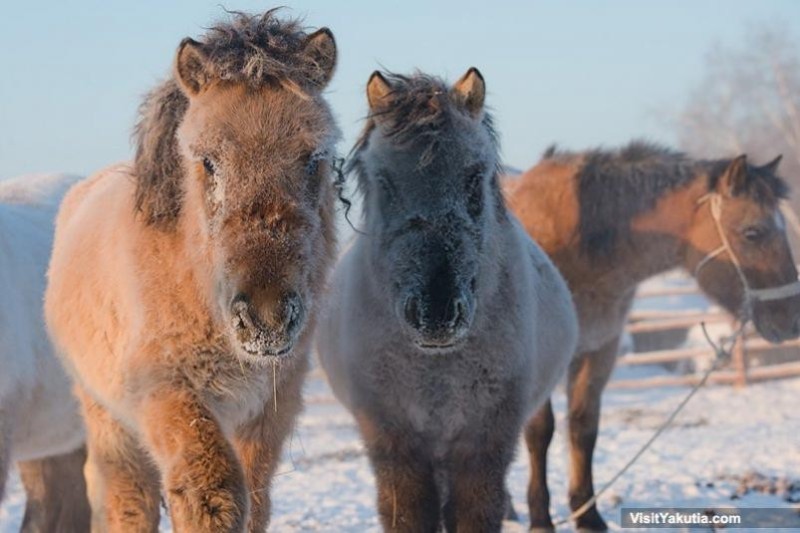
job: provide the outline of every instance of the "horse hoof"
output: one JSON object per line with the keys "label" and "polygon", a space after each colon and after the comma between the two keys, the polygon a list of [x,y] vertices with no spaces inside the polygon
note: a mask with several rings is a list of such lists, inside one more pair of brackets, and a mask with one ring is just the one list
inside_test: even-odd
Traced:
{"label": "horse hoof", "polygon": [[597,511],[595,507],[586,512],[583,516],[578,517],[575,524],[575,531],[579,533],[599,533],[608,531],[608,527],[606,523]]}
{"label": "horse hoof", "polygon": [[529,533],[555,533],[555,528],[551,526],[538,526],[536,527],[532,527],[529,529]]}

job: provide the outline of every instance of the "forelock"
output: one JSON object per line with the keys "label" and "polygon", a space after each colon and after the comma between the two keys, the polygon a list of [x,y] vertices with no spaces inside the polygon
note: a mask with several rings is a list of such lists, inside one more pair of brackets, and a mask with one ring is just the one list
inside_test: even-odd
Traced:
{"label": "forelock", "polygon": [[[410,76],[387,72],[382,74],[392,88],[388,100],[390,105],[374,110],[367,118],[364,130],[352,149],[348,160],[347,171],[360,174],[364,168],[360,158],[366,149],[371,135],[380,123],[381,133],[396,146],[407,147],[411,144],[425,148],[423,153],[429,155],[435,152],[438,145],[448,133],[448,125],[468,120],[465,110],[453,98],[445,81],[440,78],[418,72]],[[485,110],[482,119],[482,126],[488,135],[492,150],[499,165],[498,146],[498,139],[491,114]],[[423,167],[429,161],[424,154],[420,163]]]}
{"label": "forelock", "polygon": [[[212,26],[200,40],[206,57],[205,67],[213,80],[243,83],[251,87],[278,86],[305,97],[308,89],[319,86],[319,80],[325,77],[324,66],[304,51],[307,35],[298,19],[280,19],[276,17],[277,8],[260,15],[252,15],[231,11],[229,20]],[[139,109],[138,119],[133,136],[136,146],[134,171],[137,181],[135,197],[136,209],[143,214],[146,223],[166,228],[173,227],[181,209],[182,199],[182,169],[175,135],[188,107],[188,98],[184,95],[173,76],[146,95]],[[332,125],[331,136],[336,137],[338,131]]]}
{"label": "forelock", "polygon": [[231,20],[213,25],[200,40],[207,57],[206,67],[211,77],[219,80],[246,83],[254,88],[269,84],[294,85],[299,88],[307,88],[314,85],[325,74],[320,71],[324,67],[304,52],[307,35],[299,19],[280,19],[276,17],[277,8],[260,15],[251,15],[239,12],[231,12]]}

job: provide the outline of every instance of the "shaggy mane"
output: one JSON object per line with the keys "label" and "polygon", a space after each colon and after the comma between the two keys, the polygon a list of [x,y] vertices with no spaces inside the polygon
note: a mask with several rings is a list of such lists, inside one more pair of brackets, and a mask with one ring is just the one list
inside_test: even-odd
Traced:
{"label": "shaggy mane", "polygon": [[[630,225],[633,218],[654,208],[658,200],[666,194],[691,182],[701,174],[706,174],[708,191],[714,190],[732,159],[706,160],[695,160],[683,153],[655,144],[637,140],[615,150],[596,149],[583,152],[562,151],[551,145],[543,155],[543,159],[576,166],[580,209],[579,232],[582,250],[593,256],[611,254],[619,241],[630,236]],[[759,203],[768,203],[787,196],[788,188],[785,181],[760,167],[748,165],[748,177],[744,193]]]}
{"label": "shaggy mane", "polygon": [[[270,85],[277,85],[302,94],[307,89],[318,85],[326,74],[321,63],[303,52],[307,35],[297,19],[279,20],[275,15],[277,8],[260,15],[232,12],[230,21],[215,25],[199,40],[207,56],[207,67],[211,76],[219,80],[244,83],[254,88]],[[135,200],[136,210],[142,214],[147,224],[164,227],[172,227],[179,216],[182,200],[182,170],[175,135],[188,106],[188,99],[181,91],[175,78],[171,77],[148,93],[140,107],[133,136],[136,146],[134,172],[137,182]]]}
{"label": "shaggy mane", "polygon": [[[387,137],[399,146],[419,143],[427,145],[421,166],[425,166],[446,132],[446,126],[458,120],[463,120],[466,111],[451,95],[447,84],[440,78],[418,72],[410,76],[387,72],[381,72],[392,88],[391,94],[391,104],[369,115],[362,133],[351,150],[345,170],[348,173],[355,172],[359,178],[359,185],[363,186],[364,178],[361,157],[367,147],[369,138],[380,120],[385,129]],[[491,114],[484,107],[482,125],[489,134],[493,148],[497,153],[498,149],[498,136],[494,127]],[[494,170],[496,175],[500,175],[499,158],[497,156],[498,168]]]}

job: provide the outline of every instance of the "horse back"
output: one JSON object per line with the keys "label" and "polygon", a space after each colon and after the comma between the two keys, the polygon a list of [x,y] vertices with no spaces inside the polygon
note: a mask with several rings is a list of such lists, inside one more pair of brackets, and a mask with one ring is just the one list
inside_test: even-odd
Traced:
{"label": "horse back", "polygon": [[576,187],[576,177],[579,166],[552,160],[544,160],[519,176],[503,179],[503,191],[508,208],[518,219],[527,233],[552,257],[573,245],[580,216],[580,209]]}
{"label": "horse back", "polygon": [[53,250],[48,275],[48,287],[45,299],[45,312],[47,324],[57,349],[68,369],[81,366],[91,370],[81,373],[82,377],[89,376],[120,376],[114,355],[118,353],[125,323],[131,320],[124,312],[131,306],[123,305],[131,273],[136,268],[131,260],[136,226],[134,222],[133,195],[134,185],[127,166],[118,165],[106,169],[74,185],[65,196],[57,216]]}

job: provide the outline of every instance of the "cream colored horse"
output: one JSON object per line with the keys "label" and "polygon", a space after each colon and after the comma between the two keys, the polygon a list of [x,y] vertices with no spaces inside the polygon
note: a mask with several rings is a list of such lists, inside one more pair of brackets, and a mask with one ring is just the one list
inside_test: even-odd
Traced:
{"label": "cream colored horse", "polygon": [[87,478],[94,530],[156,531],[162,484],[175,530],[189,532],[264,531],[270,516],[269,484],[279,460],[282,445],[301,406],[301,392],[316,309],[334,251],[333,188],[328,165],[338,132],[322,94],[334,71],[337,47],[327,28],[307,35],[297,21],[281,21],[270,11],[262,16],[235,15],[233,21],[211,29],[200,42],[185,38],[178,49],[173,77],[153,91],[142,108],[135,165],[115,165],[81,182],[69,192],[59,213],[45,305],[48,324],[66,365],[76,380],[88,432]]}

